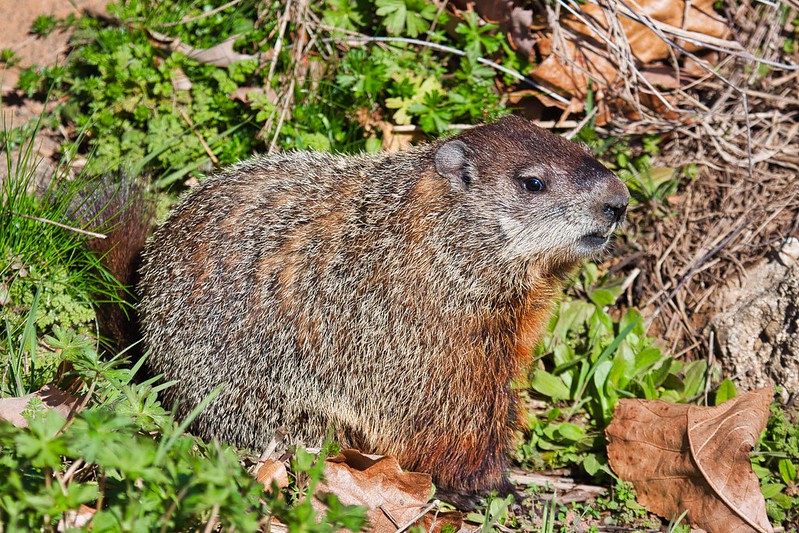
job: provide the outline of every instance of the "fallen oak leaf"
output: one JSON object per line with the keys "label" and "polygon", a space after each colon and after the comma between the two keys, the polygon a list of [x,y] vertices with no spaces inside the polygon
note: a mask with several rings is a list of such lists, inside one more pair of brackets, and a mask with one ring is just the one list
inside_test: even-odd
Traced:
{"label": "fallen oak leaf", "polygon": [[[404,526],[417,525],[428,531],[438,532],[445,524],[451,524],[457,532],[462,524],[461,512],[438,512],[427,505],[433,488],[431,477],[428,473],[403,472],[396,459],[388,456],[369,456],[352,449],[345,449],[335,456],[327,459],[325,467],[325,481],[319,484],[315,495],[335,494],[343,505],[362,505],[368,508],[367,516],[373,532],[382,533],[393,533]],[[312,502],[319,511],[323,510],[323,503],[316,496]],[[425,509],[429,511],[422,514]]]}
{"label": "fallen oak leaf", "polygon": [[38,391],[24,396],[0,399],[0,420],[6,420],[16,427],[21,428],[28,428],[28,420],[21,414],[27,409],[31,399],[40,399],[45,409],[56,411],[67,420],[76,414],[84,397],[78,397],[58,389],[49,383]]}
{"label": "fallen oak leaf", "polygon": [[[773,388],[767,387],[729,400],[713,408],[690,406],[688,413],[688,436],[693,458],[704,477],[721,499],[732,509],[740,512],[742,518],[757,531],[771,531],[758,478],[750,466],[750,453],[765,428],[769,413],[769,406],[774,394]],[[727,472],[732,475],[719,475]]]}
{"label": "fallen oak leaf", "polygon": [[610,465],[621,478],[634,484],[640,503],[649,510],[669,520],[687,510],[687,521],[709,532],[749,532],[772,533],[773,529],[767,519],[764,499],[759,489],[759,483],[751,468],[749,454],[759,434],[763,431],[769,414],[768,405],[773,395],[773,389],[766,388],[734,398],[716,407],[703,407],[675,404],[652,400],[621,400],[616,408],[613,420],[606,430]]}
{"label": "fallen oak leaf", "polygon": [[[565,40],[559,54],[553,53],[551,37],[546,37],[539,40],[539,47],[547,52],[541,54],[548,56],[529,74],[532,78],[557,93],[572,97],[584,102],[589,90],[589,80],[601,88],[609,87],[614,84],[618,76],[618,68],[603,50],[573,42],[569,40]],[[551,100],[551,104],[565,109],[570,105]]]}
{"label": "fallen oak leaf", "polygon": [[[728,23],[713,11],[713,0],[642,0],[636,1],[629,3],[612,3],[608,6],[592,3],[583,3],[578,7],[567,9],[559,23],[569,31],[562,32],[557,46],[553,45],[554,32],[542,33],[536,41],[536,47],[542,59],[529,76],[552,90],[565,96],[584,101],[591,89],[613,95],[621,85],[621,76],[629,76],[633,60],[652,67],[651,62],[667,60],[677,52],[672,41],[678,41],[681,49],[692,53],[704,50],[707,45],[732,50],[742,50],[741,44],[727,38],[731,32]],[[671,106],[671,96],[658,93],[652,102],[638,95],[639,102],[668,118],[677,118]],[[543,103],[566,109],[564,102],[541,99]],[[631,118],[639,115],[635,108],[625,111]],[[623,37],[623,47],[615,41],[620,33]],[[602,101],[601,94],[596,94],[596,102]],[[599,116],[598,124],[604,123],[604,117]],[[630,64],[625,66],[624,56]]]}
{"label": "fallen oak leaf", "polygon": [[[702,43],[741,49],[741,44],[725,39],[730,33],[728,22],[714,12],[713,6],[714,0],[693,0],[689,2],[682,0],[631,0],[630,5],[622,4],[618,5],[619,12],[612,14],[610,10],[599,5],[588,3],[580,7],[584,14],[583,20],[593,21],[594,25],[606,31],[609,27],[605,17],[617,16],[631,50],[635,57],[645,64],[658,60],[667,59],[672,52],[672,47],[652,29],[657,29],[667,34],[677,32],[692,39],[680,45],[687,51],[694,52],[703,48]],[[562,21],[573,30],[581,34],[592,37],[596,35],[594,30],[576,17],[570,16]]]}

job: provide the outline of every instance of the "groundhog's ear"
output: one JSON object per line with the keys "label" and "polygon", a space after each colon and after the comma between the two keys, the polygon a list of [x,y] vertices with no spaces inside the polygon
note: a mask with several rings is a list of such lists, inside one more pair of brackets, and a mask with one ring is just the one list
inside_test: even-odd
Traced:
{"label": "groundhog's ear", "polygon": [[437,172],[442,176],[448,178],[453,188],[461,190],[471,181],[470,165],[467,156],[467,145],[463,142],[459,140],[451,140],[440,146],[435,155],[435,163]]}

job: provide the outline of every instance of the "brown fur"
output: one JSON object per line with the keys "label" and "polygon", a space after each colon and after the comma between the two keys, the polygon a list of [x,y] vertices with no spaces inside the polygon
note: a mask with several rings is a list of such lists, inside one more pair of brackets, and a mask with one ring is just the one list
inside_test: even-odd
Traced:
{"label": "brown fur", "polygon": [[[184,198],[146,246],[142,271],[142,324],[153,370],[179,382],[164,393],[185,415],[218,384],[225,383],[222,393],[193,424],[195,432],[257,449],[265,445],[279,426],[287,426],[295,440],[318,446],[332,426],[340,440],[366,451],[395,455],[405,468],[430,472],[439,488],[452,500],[462,504],[491,489],[511,490],[504,473],[520,410],[510,383],[524,372],[563,278],[582,258],[601,252],[606,237],[618,224],[629,196],[623,184],[579,146],[513,116],[448,139],[397,154],[344,156],[299,152],[252,159],[206,180]],[[522,183],[537,176],[547,185],[543,192],[528,192]]]}

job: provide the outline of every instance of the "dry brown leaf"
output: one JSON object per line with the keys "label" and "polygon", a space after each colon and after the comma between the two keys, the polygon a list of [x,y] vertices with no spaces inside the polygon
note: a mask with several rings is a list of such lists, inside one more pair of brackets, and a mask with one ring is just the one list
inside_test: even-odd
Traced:
{"label": "dry brown leaf", "polygon": [[38,391],[21,397],[9,398],[0,399],[0,419],[8,421],[13,425],[20,428],[28,427],[28,422],[22,415],[31,400],[37,398],[41,400],[45,408],[55,410],[66,419],[71,418],[77,411],[83,397],[77,397],[69,393],[60,390],[49,384]]}
{"label": "dry brown leaf", "polygon": [[233,45],[240,35],[235,35],[230,37],[226,40],[219,44],[209,48],[195,48],[188,45],[175,38],[150,30],[148,30],[149,35],[160,44],[167,47],[171,50],[181,52],[188,58],[202,63],[220,67],[226,67],[239,61],[251,59],[256,59],[256,56],[248,54],[242,54],[235,51]]}
{"label": "dry brown leaf", "polygon": [[[606,50],[605,38],[612,33],[610,22],[621,27],[633,57],[645,65],[657,61],[669,59],[674,48],[644,24],[618,14],[618,20],[609,21],[608,10],[596,4],[586,3],[581,6],[584,15],[582,20],[570,15],[563,17],[561,24],[575,35],[563,41],[555,54],[552,49],[551,36],[547,36],[538,41],[538,51],[545,59],[531,72],[531,77],[551,88],[564,94],[584,100],[588,90],[589,77],[598,87],[610,87],[616,82],[619,75],[616,60],[611,58]],[[727,23],[713,12],[713,0],[699,0],[695,2],[686,2],[682,0],[641,0],[630,4],[631,9],[636,13],[651,20],[652,25],[689,37],[718,45],[723,44],[734,48],[737,43],[722,40],[730,34]],[[701,45],[679,39],[665,32],[673,40],[689,51],[701,50]],[[583,22],[590,21],[594,28]],[[563,103],[557,103],[559,107],[564,108]],[[601,37],[596,30],[603,33]]]}
{"label": "dry brown leaf", "polygon": [[[403,472],[395,458],[383,456],[366,456],[355,450],[347,449],[326,461],[325,482],[320,484],[316,494],[334,493],[344,505],[363,505],[369,508],[368,517],[373,532],[384,533],[395,532],[399,527],[404,526],[420,515],[427,506],[432,490],[431,476],[425,473]],[[462,523],[462,515],[458,512],[437,513],[431,510],[415,522],[426,530],[439,531],[443,525],[449,523],[459,530]],[[322,503],[314,497],[314,506],[321,510]]]}
{"label": "dry brown leaf", "polygon": [[535,24],[533,10],[525,5],[519,5],[512,0],[475,0],[471,2],[455,2],[461,10],[471,7],[486,21],[499,24],[507,36],[510,44],[516,51],[528,58],[532,56],[533,48],[535,41],[532,36],[531,29]]}
{"label": "dry brown leaf", "polygon": [[634,483],[640,504],[668,520],[687,510],[687,521],[711,533],[774,532],[766,516],[765,501],[761,493],[758,480],[751,468],[749,453],[766,424],[769,412],[768,406],[773,396],[773,389],[765,388],[732,399],[717,407],[702,407],[651,400],[621,400],[616,408],[613,421],[606,430],[609,460],[613,469],[621,478]]}
{"label": "dry brown leaf", "polygon": [[190,79],[184,72],[181,68],[177,67],[172,73],[171,78],[173,89],[177,92],[184,91],[190,91],[193,85]]}
{"label": "dry brown leaf", "polygon": [[237,89],[227,95],[229,99],[240,101],[248,105],[253,103],[256,99],[265,95],[268,102],[276,105],[278,101],[278,96],[275,90],[271,88],[255,87],[237,87]]}
{"label": "dry brown leaf", "polygon": [[[723,39],[729,35],[730,31],[725,20],[714,12],[713,7],[714,0],[700,0],[688,2],[681,0],[641,0],[631,2],[630,6],[634,12],[647,16],[668,28],[695,33],[697,38]],[[621,16],[619,20],[633,54],[644,63],[668,58],[670,54],[670,46],[653,31],[637,21]],[[584,12],[603,29],[607,28],[606,17],[607,10],[595,4],[587,3],[582,6]],[[584,24],[572,18],[567,18],[563,23],[581,34],[596,36],[594,32]],[[682,47],[689,51],[700,50],[701,46],[688,42],[681,41],[670,35],[669,37],[679,42]]]}
{"label": "dry brown leaf", "polygon": [[675,89],[679,88],[680,84],[675,71],[670,67],[661,65],[657,65],[640,69],[643,76],[648,82],[654,86],[669,89]]}
{"label": "dry brown leaf", "polygon": [[77,510],[67,510],[59,521],[56,526],[56,531],[61,532],[77,528],[84,528],[90,521],[98,510],[87,506],[82,503]]}
{"label": "dry brown leaf", "polygon": [[775,392],[771,386],[729,400],[714,408],[691,406],[688,412],[688,437],[693,458],[704,477],[720,498],[732,509],[737,510],[748,523],[758,531],[771,531],[758,478],[751,469],[750,453],[765,428],[769,414],[769,405]]}
{"label": "dry brown leaf", "polygon": [[[592,81],[594,89],[610,86],[618,76],[617,68],[606,56],[603,52],[584,46],[579,46],[570,41],[564,41],[564,50],[558,51],[569,60],[562,59],[559,55],[552,53],[533,70],[531,77],[553,90],[566,94],[584,103],[588,91],[589,75]],[[545,38],[540,41],[540,46],[545,49],[551,50],[551,38]],[[565,109],[566,105],[552,100],[558,106]]]}
{"label": "dry brown leaf", "polygon": [[287,471],[284,462],[272,459],[266,459],[255,474],[256,479],[264,485],[265,491],[271,492],[274,481],[277,485],[280,489],[287,487],[289,483]]}
{"label": "dry brown leaf", "polygon": [[407,150],[415,144],[423,140],[423,136],[420,131],[406,132],[399,132],[395,131],[395,125],[385,121],[380,121],[378,126],[382,133],[381,150],[388,152],[397,152]]}
{"label": "dry brown leaf", "polygon": [[366,108],[361,108],[356,111],[355,118],[360,126],[364,129],[367,135],[372,135],[379,131],[381,140],[381,150],[388,152],[396,152],[405,150],[409,148],[414,144],[424,140],[424,135],[419,131],[409,131],[405,132],[395,131],[396,125],[383,119],[382,113]]}

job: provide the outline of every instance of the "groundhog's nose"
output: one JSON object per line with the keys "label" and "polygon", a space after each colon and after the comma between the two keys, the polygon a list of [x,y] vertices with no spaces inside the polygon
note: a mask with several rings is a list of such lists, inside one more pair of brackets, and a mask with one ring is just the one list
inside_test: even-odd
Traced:
{"label": "groundhog's nose", "polygon": [[620,192],[615,194],[607,200],[603,207],[603,214],[614,224],[619,223],[623,218],[625,214],[629,199],[629,194],[625,189],[624,193]]}

